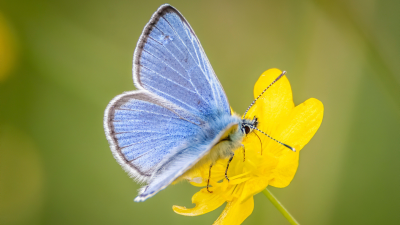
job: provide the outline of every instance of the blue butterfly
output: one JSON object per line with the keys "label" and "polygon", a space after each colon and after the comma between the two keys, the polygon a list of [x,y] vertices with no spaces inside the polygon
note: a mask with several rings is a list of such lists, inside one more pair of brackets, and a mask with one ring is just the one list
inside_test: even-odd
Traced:
{"label": "blue butterfly", "polygon": [[[167,4],[161,6],[153,15],[141,34],[134,53],[133,66],[133,79],[137,90],[124,93],[115,97],[108,105],[105,111],[104,122],[104,128],[113,155],[117,161],[128,174],[139,182],[146,182],[148,185],[139,190],[139,194],[134,200],[138,202],[146,200],[176,180],[182,178],[199,165],[209,164],[211,169],[212,164],[219,159],[228,158],[232,159],[235,150],[242,147],[241,141],[245,135],[257,128],[257,118],[249,119],[242,119],[237,115],[232,113],[225,93],[209,62],[199,41],[192,28],[186,20],[175,8]],[[278,80],[284,73],[274,81]]]}

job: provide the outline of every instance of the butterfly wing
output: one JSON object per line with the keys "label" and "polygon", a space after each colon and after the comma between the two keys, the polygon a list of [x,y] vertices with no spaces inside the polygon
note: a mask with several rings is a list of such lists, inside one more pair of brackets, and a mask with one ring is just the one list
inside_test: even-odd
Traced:
{"label": "butterfly wing", "polygon": [[[104,127],[114,156],[124,169],[133,177],[140,181],[145,181],[149,183],[148,190],[141,193],[138,201],[143,201],[164,188],[198,161],[214,146],[219,136],[223,134],[225,129],[232,127],[238,121],[232,121],[231,111],[226,95],[209,62],[200,43],[193,30],[181,14],[174,8],[168,5],[162,5],[153,15],[151,19],[144,29],[134,53],[133,72],[134,83],[138,90],[120,95],[110,102],[105,112]],[[207,122],[218,110],[219,116],[226,116],[227,119],[216,127],[210,127]],[[193,144],[190,140],[195,140],[199,133],[209,133],[207,140],[203,139],[198,143]],[[210,131],[205,132],[204,127],[209,127]]]}
{"label": "butterfly wing", "polygon": [[224,91],[209,62],[197,37],[187,21],[176,9],[169,5],[162,5],[153,15],[150,21],[145,27],[135,50],[134,56],[133,75],[135,86],[140,89],[145,89],[163,98],[197,116],[203,118],[209,114],[214,109],[219,108],[230,115],[230,107]]}
{"label": "butterfly wing", "polygon": [[148,92],[140,90],[125,93],[114,98],[109,104],[105,112],[104,123],[105,132],[111,148],[114,157],[129,175],[139,181],[147,181],[152,175],[155,169],[164,156],[169,154],[171,150],[180,145],[182,145],[186,138],[192,136],[199,131],[199,127],[196,123],[202,123],[195,117],[191,116],[183,110]]}

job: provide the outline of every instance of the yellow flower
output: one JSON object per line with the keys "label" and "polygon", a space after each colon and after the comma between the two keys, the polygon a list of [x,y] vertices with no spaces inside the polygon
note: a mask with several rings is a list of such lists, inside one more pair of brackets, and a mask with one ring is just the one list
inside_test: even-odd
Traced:
{"label": "yellow flower", "polygon": [[[212,194],[203,188],[192,197],[192,202],[197,205],[193,208],[189,209],[179,206],[173,206],[173,210],[179,214],[189,216],[201,215],[214,210],[227,201],[225,209],[214,224],[240,224],[252,213],[254,206],[253,195],[259,193],[269,185],[282,188],[288,186],[297,171],[300,150],[308,143],[320,126],[323,116],[323,105],[319,100],[312,98],[295,107],[293,102],[290,84],[285,75],[274,84],[259,98],[246,115],[251,120],[255,115],[259,120],[258,128],[283,143],[295,148],[296,152],[292,151],[257,131],[251,133],[242,141],[245,148],[236,150],[234,158],[230,164],[228,173],[229,181],[224,177],[227,160],[220,160],[212,167],[210,183]],[[254,89],[255,99],[275,79],[283,72],[277,69],[269,69],[262,74],[256,83]],[[209,176],[209,165],[206,165],[191,177],[191,184],[205,187]]]}

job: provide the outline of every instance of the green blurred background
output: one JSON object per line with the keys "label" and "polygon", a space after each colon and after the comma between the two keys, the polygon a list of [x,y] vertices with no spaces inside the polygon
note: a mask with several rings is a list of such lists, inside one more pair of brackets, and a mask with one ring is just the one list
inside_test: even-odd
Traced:
{"label": "green blurred background", "polygon": [[[273,67],[288,71],[287,75],[292,85],[295,104],[300,103],[311,97],[321,100],[325,107],[324,121],[312,141],[302,150],[298,172],[291,184],[285,189],[270,188],[301,224],[398,224],[400,220],[400,25],[400,0],[306,1],[186,1],[170,0],[170,4],[180,10],[195,30],[236,112],[243,113],[252,100],[253,85],[262,72]],[[183,217],[172,212],[172,204],[192,207],[191,196],[199,189],[184,182],[170,187],[143,203],[132,202],[139,187],[122,170],[112,156],[103,131],[103,112],[108,102],[117,94],[134,89],[131,72],[132,56],[138,38],[152,14],[165,1],[151,1],[61,0],[57,1],[1,0],[0,5],[0,224],[212,224],[224,207],[200,217]],[[289,224],[263,195],[255,196],[255,210],[243,224]]]}

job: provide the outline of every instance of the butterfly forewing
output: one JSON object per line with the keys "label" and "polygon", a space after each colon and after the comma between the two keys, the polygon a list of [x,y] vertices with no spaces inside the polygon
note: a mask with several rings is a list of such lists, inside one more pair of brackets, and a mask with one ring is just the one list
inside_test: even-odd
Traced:
{"label": "butterfly forewing", "polygon": [[200,117],[207,115],[216,108],[220,108],[230,114],[228,101],[222,87],[215,74],[195,34],[189,24],[177,10],[170,6],[166,5],[159,8],[145,28],[140,39],[135,52],[134,61],[134,79],[137,86],[148,90]]}

